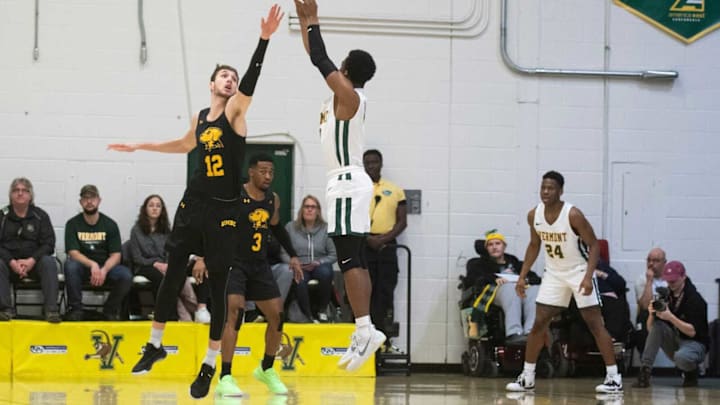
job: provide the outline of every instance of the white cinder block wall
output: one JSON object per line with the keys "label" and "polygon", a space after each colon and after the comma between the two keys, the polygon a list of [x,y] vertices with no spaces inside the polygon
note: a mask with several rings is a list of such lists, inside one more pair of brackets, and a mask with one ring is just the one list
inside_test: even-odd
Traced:
{"label": "white cinder block wall", "polygon": [[[475,38],[324,32],[329,55],[338,65],[349,49],[364,48],[375,56],[379,70],[368,86],[367,147],[381,148],[385,157],[384,175],[404,187],[423,190],[422,215],[409,217],[409,225],[401,240],[413,250],[412,351],[416,363],[458,363],[465,344],[459,324],[457,280],[467,259],[475,255],[472,242],[489,229],[498,228],[508,237],[508,251],[522,257],[529,236],[525,216],[536,202],[541,173],[554,168],[566,176],[565,199],[578,205],[593,225],[598,236],[610,240],[612,263],[632,285],[644,269],[645,254],[653,246],[663,246],[671,259],[682,260],[708,302],[710,319],[717,317],[717,277],[720,205],[719,168],[720,90],[720,35],[711,34],[687,46],[604,0],[579,3],[566,0],[510,2],[508,22],[509,55],[522,66],[583,69],[677,69],[681,76],[673,82],[523,77],[507,70],[499,54],[499,1],[489,1],[488,27]],[[159,192],[174,211],[185,185],[185,156],[145,153],[124,154],[105,151],[107,143],[178,138],[185,133],[190,116],[208,103],[208,80],[215,63],[230,63],[243,72],[258,39],[259,21],[272,2],[217,0],[206,2],[155,0],[143,4],[148,44],[148,62],[140,64],[137,2],[72,0],[40,2],[39,61],[33,61],[34,3],[26,0],[0,1],[0,188],[16,176],[27,176],[35,183],[37,204],[50,212],[62,251],[65,220],[79,211],[77,191],[85,183],[97,183],[103,198],[101,210],[117,220],[125,238],[147,193]],[[250,140],[296,142],[295,208],[304,193],[323,195],[325,180],[317,134],[319,102],[330,94],[303,49],[298,33],[287,28],[287,20],[273,38],[249,116]],[[369,2],[325,1],[320,4],[321,15],[438,19],[464,16],[476,0]],[[406,273],[404,269],[396,295],[399,319],[405,320]],[[291,12],[292,1],[280,3]]]}

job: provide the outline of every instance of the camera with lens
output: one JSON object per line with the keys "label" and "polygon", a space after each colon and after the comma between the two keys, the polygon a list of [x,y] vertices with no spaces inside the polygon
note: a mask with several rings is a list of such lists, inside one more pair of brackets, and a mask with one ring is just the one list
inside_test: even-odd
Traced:
{"label": "camera with lens", "polygon": [[659,287],[656,289],[656,293],[652,302],[652,307],[654,311],[661,312],[666,310],[669,301],[670,291],[667,287]]}

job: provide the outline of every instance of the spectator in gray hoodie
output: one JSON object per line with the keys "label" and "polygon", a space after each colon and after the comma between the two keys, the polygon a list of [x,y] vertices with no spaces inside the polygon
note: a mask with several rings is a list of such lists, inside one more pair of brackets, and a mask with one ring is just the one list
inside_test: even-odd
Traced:
{"label": "spectator in gray hoodie", "polygon": [[[304,278],[296,287],[295,294],[300,308],[305,315],[320,322],[328,322],[327,309],[331,299],[333,275],[333,264],[338,259],[332,239],[328,237],[327,224],[322,217],[320,201],[314,196],[308,195],[303,198],[296,220],[286,223],[286,228],[291,238],[292,243],[302,264]],[[311,280],[318,280],[318,286],[317,302],[311,303],[307,283]]]}
{"label": "spectator in gray hoodie", "polygon": [[[151,283],[155,296],[168,268],[165,246],[170,230],[170,223],[166,206],[161,196],[151,193],[144,201],[140,208],[137,220],[131,231],[131,236],[129,241],[131,266],[136,274],[146,277]],[[192,312],[196,315],[195,322],[204,323],[199,315],[201,310],[191,283],[186,279],[185,283],[178,298],[177,313],[179,321],[192,321]]]}

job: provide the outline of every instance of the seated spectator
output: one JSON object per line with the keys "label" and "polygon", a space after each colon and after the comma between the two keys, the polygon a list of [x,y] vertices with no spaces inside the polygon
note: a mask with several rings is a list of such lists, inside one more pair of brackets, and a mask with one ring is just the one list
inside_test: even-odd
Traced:
{"label": "seated spectator", "polygon": [[486,233],[485,246],[487,250],[487,255],[483,255],[479,263],[479,275],[476,284],[479,288],[490,283],[496,284],[497,288],[493,302],[504,310],[505,318],[505,334],[507,343],[514,344],[525,341],[533,325],[535,318],[535,299],[539,290],[540,278],[532,271],[528,274],[529,284],[525,298],[520,298],[515,291],[515,283],[511,281],[513,277],[518,276],[522,267],[522,263],[516,256],[505,253],[506,245],[504,236],[495,230]]}
{"label": "seated spectator", "polygon": [[601,310],[604,320],[606,328],[615,342],[625,342],[633,328],[630,318],[629,308],[626,297],[626,282],[624,278],[604,260],[600,259],[597,266],[595,273],[598,291],[600,295],[602,303]]}
{"label": "seated spectator", "polygon": [[11,182],[9,194],[10,204],[0,211],[0,321],[8,321],[14,316],[10,300],[10,282],[17,282],[25,278],[40,280],[44,301],[44,314],[48,322],[57,323],[61,321],[58,308],[58,274],[56,262],[52,256],[55,248],[55,233],[49,217],[45,211],[34,205],[34,195],[32,183],[27,178],[16,178]]}
{"label": "seated spectator", "polygon": [[[318,199],[310,194],[303,198],[301,206],[298,211],[296,220],[287,223],[286,228],[291,238],[293,246],[297,252],[305,276],[296,286],[295,293],[300,309],[308,318],[323,322],[329,322],[329,317],[326,312],[332,296],[333,266],[337,259],[337,255],[333,241],[328,237],[327,224],[322,217],[321,206]],[[307,283],[311,280],[318,280],[317,301],[311,304]],[[284,262],[289,263],[289,258],[285,254]]]}
{"label": "seated spectator", "polygon": [[[157,295],[158,289],[167,269],[167,254],[165,250],[165,243],[170,232],[170,225],[165,204],[160,196],[154,194],[147,197],[140,208],[138,218],[131,231],[130,242],[131,259],[134,272],[150,280],[154,295]],[[192,314],[198,310],[198,302],[190,280],[186,280],[178,298],[177,309],[177,316],[180,321],[192,321]]]}
{"label": "seated spectator", "polygon": [[641,366],[637,381],[633,386],[639,388],[649,387],[653,363],[660,349],[668,356],[683,373],[683,387],[694,387],[698,385],[698,365],[704,361],[709,344],[709,335],[707,319],[707,304],[687,275],[684,266],[680,261],[670,261],[665,266],[661,277],[668,285],[665,297],[658,289],[658,296],[651,301],[647,308],[649,315],[647,321],[648,336],[641,357]]}
{"label": "seated spectator", "polygon": [[88,281],[93,287],[110,286],[110,291],[102,312],[108,320],[120,320],[122,305],[132,286],[132,273],[127,267],[121,264],[121,239],[119,230],[115,221],[98,210],[101,200],[97,187],[93,185],[84,185],[81,190],[79,201],[83,211],[67,221],[65,228],[65,246],[67,254],[67,260],[64,268],[69,310],[66,316],[68,320],[78,321],[84,318],[82,298],[82,284]]}
{"label": "seated spectator", "polygon": [[647,308],[655,295],[658,287],[667,287],[667,282],[662,279],[662,273],[667,262],[665,250],[659,248],[652,248],[647,255],[645,270],[635,283],[635,289],[637,300],[637,314],[636,323],[641,327],[634,338],[635,343],[641,353],[642,353],[648,333],[646,326],[647,324],[648,313]]}

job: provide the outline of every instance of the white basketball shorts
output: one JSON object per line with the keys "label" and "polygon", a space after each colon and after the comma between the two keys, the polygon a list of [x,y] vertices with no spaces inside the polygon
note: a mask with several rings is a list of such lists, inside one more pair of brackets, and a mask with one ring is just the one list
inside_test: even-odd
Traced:
{"label": "white basketball shorts", "polygon": [[373,186],[372,181],[366,173],[363,168],[354,167],[350,169],[346,168],[342,171],[334,171],[329,174],[326,192],[326,203],[325,218],[328,223],[328,235],[333,236],[351,235],[362,236],[368,234],[370,230],[370,218],[369,213],[371,200],[373,195]]}
{"label": "white basketball shorts", "polygon": [[537,297],[536,302],[542,304],[559,307],[568,307],[571,297],[575,298],[578,308],[585,308],[600,305],[601,302],[595,276],[592,277],[593,289],[591,295],[582,295],[579,291],[580,285],[586,273],[587,265],[584,264],[572,270],[566,271],[555,271],[551,269],[545,269]]}

